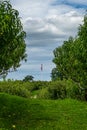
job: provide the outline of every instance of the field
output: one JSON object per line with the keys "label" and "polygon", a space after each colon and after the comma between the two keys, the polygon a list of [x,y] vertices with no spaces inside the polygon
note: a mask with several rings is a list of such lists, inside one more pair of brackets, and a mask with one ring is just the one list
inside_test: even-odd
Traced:
{"label": "field", "polygon": [[39,130],[87,130],[87,103],[71,99],[57,100],[48,100],[30,99],[24,98],[3,93],[0,93],[0,130]]}

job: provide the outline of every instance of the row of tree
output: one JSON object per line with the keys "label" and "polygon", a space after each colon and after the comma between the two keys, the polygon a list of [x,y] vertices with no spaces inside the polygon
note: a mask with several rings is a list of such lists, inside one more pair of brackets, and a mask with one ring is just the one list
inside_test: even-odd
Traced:
{"label": "row of tree", "polygon": [[60,78],[61,79],[71,79],[76,82],[81,84],[82,85],[86,86],[87,84],[87,14],[84,16],[83,25],[80,25],[79,27],[77,36],[75,38],[71,37],[66,41],[64,41],[63,45],[57,48],[53,51],[54,55],[54,57],[53,62],[54,62],[56,66],[57,67],[52,70],[52,75],[51,73],[52,80],[56,80]]}

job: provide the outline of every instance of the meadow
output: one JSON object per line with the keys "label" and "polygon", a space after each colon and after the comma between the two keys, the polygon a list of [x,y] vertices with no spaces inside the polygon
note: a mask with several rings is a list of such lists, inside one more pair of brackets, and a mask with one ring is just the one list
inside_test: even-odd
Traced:
{"label": "meadow", "polygon": [[75,83],[70,80],[66,81],[66,80],[62,81],[58,81],[54,82],[40,81],[27,82],[19,81],[1,81],[0,84],[0,130],[79,130],[86,130],[87,128],[87,103],[85,97],[85,91],[81,91],[76,83]]}
{"label": "meadow", "polygon": [[4,93],[0,93],[0,130],[39,130],[86,130],[87,128],[87,102],[78,101],[74,99],[70,99],[56,100],[49,100],[33,99],[29,99],[17,96]]}

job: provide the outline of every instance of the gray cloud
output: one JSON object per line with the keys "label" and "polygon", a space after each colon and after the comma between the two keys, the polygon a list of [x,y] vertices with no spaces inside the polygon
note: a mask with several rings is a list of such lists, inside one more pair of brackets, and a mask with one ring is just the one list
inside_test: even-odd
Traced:
{"label": "gray cloud", "polygon": [[47,43],[48,44],[53,43],[54,45],[55,41],[58,42],[61,40],[62,41],[70,35],[71,35],[75,36],[77,31],[77,28],[82,21],[82,16],[81,16],[75,11],[71,11],[71,12],[63,14],[57,15],[52,15],[43,19],[37,18],[30,18],[30,17],[25,20],[24,25],[24,27],[27,33],[27,39],[28,37],[31,44],[36,44],[34,43],[38,44],[38,45]]}

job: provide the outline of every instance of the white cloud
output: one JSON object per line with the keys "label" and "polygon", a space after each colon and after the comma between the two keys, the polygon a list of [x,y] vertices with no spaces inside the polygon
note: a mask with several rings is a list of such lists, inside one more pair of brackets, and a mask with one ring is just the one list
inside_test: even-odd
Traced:
{"label": "white cloud", "polygon": [[12,3],[14,8],[16,8],[20,11],[23,16],[28,17],[26,16],[38,17],[36,16],[41,17],[42,17],[46,14],[50,4],[51,4],[53,0],[44,0],[44,3],[43,0],[15,0],[15,3],[14,0],[11,0],[11,4]]}
{"label": "white cloud", "polygon": [[32,42],[36,40],[38,40],[38,42],[42,42],[39,40],[44,40],[49,39],[54,40],[54,42],[52,41],[54,43],[56,39],[57,39],[57,40],[61,38],[61,39],[66,38],[70,35],[71,35],[75,36],[77,31],[77,29],[79,25],[82,21],[83,17],[79,15],[76,11],[71,11],[69,12],[64,14],[56,15],[58,14],[53,15],[53,14],[47,17],[42,19],[43,18],[32,18],[30,17],[26,19],[24,23],[24,27],[27,33],[27,37],[29,34],[29,39],[33,41]]}
{"label": "white cloud", "polygon": [[[52,3],[56,3],[56,0],[44,0],[44,3],[43,0],[24,0],[15,0],[16,5],[15,3],[14,6],[14,7],[18,8],[19,12],[21,12],[23,25],[24,25],[24,28],[27,33],[27,36],[29,33],[30,39],[36,40],[35,39],[41,40],[39,39],[49,39],[51,38],[56,39],[60,37],[65,37],[65,35],[70,34],[70,35],[72,34],[75,35],[76,33],[74,34],[73,31],[73,29],[75,33],[77,29],[77,26],[81,23],[82,19],[81,13],[79,9],[78,10],[73,7],[70,6],[65,4],[58,4],[55,6],[52,5]],[[11,1],[13,4],[14,2],[13,0],[12,0]]]}

